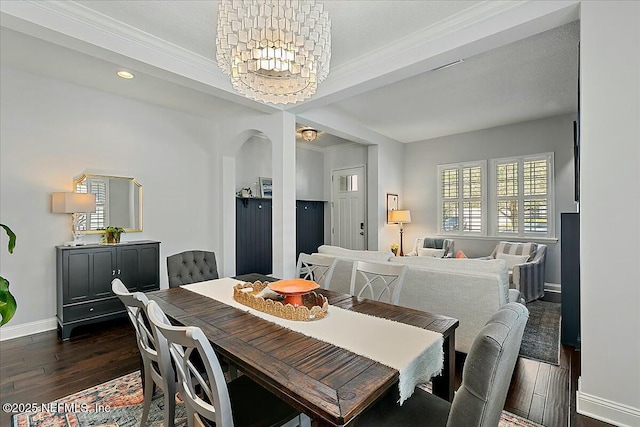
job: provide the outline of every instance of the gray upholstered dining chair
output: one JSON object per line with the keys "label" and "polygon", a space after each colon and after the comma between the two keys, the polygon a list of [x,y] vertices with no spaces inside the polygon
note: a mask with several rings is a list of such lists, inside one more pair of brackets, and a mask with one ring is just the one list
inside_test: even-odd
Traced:
{"label": "gray upholstered dining chair", "polygon": [[362,261],[354,261],[352,271],[350,286],[350,294],[359,297],[363,297],[367,290],[371,299],[378,301],[382,301],[385,294],[389,297],[385,302],[390,302],[397,305],[399,301],[400,294],[408,267],[404,265],[373,263]]}
{"label": "gray upholstered dining chair", "polygon": [[407,427],[413,426],[428,427],[497,427],[506,398],[514,368],[517,360],[524,330],[529,314],[525,306],[518,303],[508,303],[500,308],[489,320],[474,340],[465,362],[463,370],[462,384],[455,394],[452,404],[420,389],[416,389],[413,395],[400,406],[397,402],[397,395],[390,393],[369,410],[354,421],[353,427],[371,426],[380,427],[400,426]]}
{"label": "gray upholstered dining chair", "polygon": [[144,403],[140,426],[145,426],[150,411],[154,388],[154,382],[164,393],[164,426],[173,427],[175,422],[175,398],[176,388],[175,373],[171,363],[160,360],[157,350],[156,342],[146,315],[145,307],[149,300],[145,294],[141,292],[130,293],[120,279],[113,279],[112,284],[112,290],[119,298],[125,306],[136,333],[137,344],[142,358],[142,370],[144,389]]}
{"label": "gray upholstered dining chair", "polygon": [[300,253],[298,260],[296,277],[311,280],[317,283],[324,289],[330,289],[330,284],[333,273],[339,258],[315,254]]}
{"label": "gray upholstered dining chair", "polygon": [[[209,341],[199,327],[187,326],[172,326],[162,310],[155,301],[150,301],[146,307],[146,313],[152,325],[161,361],[165,364],[173,362],[177,371],[180,391],[186,407],[189,427],[195,426],[196,421],[202,425],[219,427],[278,426],[288,423],[298,425],[299,412],[244,375],[227,383],[218,359]],[[192,363],[193,356],[199,356],[203,362],[203,366]]]}
{"label": "gray upholstered dining chair", "polygon": [[196,250],[192,250],[172,255],[167,258],[167,269],[170,288],[177,287],[186,284],[211,280],[219,278],[216,260],[215,253],[206,251]]}

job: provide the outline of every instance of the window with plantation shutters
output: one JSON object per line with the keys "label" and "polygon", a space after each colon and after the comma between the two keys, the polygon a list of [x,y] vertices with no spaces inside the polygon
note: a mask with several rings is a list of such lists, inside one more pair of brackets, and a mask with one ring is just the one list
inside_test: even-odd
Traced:
{"label": "window with plantation shutters", "polygon": [[439,210],[438,216],[439,226],[439,232],[445,234],[457,234],[486,235],[486,163],[482,161],[460,164],[442,165],[438,166],[439,186],[438,202]]}
{"label": "window with plantation shutters", "polygon": [[492,196],[491,210],[494,226],[494,234],[502,236],[528,236],[549,237],[553,236],[553,152],[538,155],[492,160],[493,188],[495,192]]}
{"label": "window with plantation shutters", "polygon": [[[108,180],[99,178],[89,178],[80,183],[76,184],[75,192],[80,193],[91,193],[96,195],[96,213],[77,213],[80,225],[80,229],[85,230],[95,230],[101,228],[105,228],[108,224],[108,216],[106,208],[108,200]],[[87,224],[89,224],[90,228],[87,228]]]}

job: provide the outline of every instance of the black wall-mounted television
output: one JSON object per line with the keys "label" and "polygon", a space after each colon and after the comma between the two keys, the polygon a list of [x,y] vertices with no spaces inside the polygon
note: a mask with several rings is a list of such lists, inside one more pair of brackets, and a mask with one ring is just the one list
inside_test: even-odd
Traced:
{"label": "black wall-mounted television", "polygon": [[577,203],[580,199],[580,43],[578,43],[577,51],[578,61],[578,72],[577,81],[578,85],[577,96],[577,108],[576,121],[573,122],[574,154],[574,198]]}

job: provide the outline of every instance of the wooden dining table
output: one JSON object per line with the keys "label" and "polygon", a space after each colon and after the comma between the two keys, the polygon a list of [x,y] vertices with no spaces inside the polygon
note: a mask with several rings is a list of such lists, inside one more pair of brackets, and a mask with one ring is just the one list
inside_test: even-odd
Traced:
{"label": "wooden dining table", "polygon": [[[243,373],[295,408],[312,418],[318,426],[340,426],[348,423],[396,386],[399,378],[398,371],[368,358],[336,346],[288,329],[213,299],[182,288],[174,288],[147,293],[149,298],[156,301],[172,321],[178,324],[196,326],[202,329],[217,353]],[[455,376],[455,331],[459,320],[448,317],[326,290],[320,289],[316,291],[326,296],[331,306],[392,320],[441,333],[444,339],[444,366],[441,375],[433,378],[433,393],[449,401],[453,399]],[[248,282],[277,280],[263,275],[251,274],[236,277]]]}

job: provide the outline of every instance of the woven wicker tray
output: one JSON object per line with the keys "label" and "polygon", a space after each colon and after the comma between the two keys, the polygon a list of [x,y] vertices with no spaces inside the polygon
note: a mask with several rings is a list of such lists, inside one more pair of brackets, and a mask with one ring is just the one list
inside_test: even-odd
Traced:
{"label": "woven wicker tray", "polygon": [[[253,283],[248,282],[246,283],[235,285],[233,297],[237,302],[265,313],[289,320],[300,321],[311,321],[324,318],[328,313],[328,301],[323,295],[312,292],[302,296],[303,306],[294,307],[290,304],[285,305],[280,301],[270,299],[256,296],[270,283],[257,281]],[[254,290],[244,292],[240,290],[249,288]]]}

